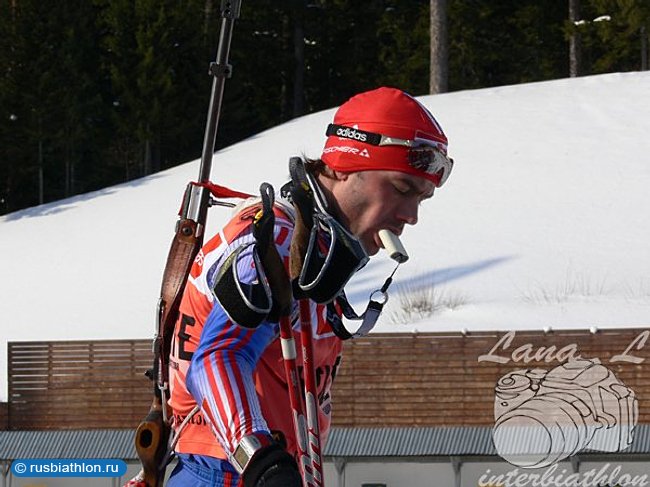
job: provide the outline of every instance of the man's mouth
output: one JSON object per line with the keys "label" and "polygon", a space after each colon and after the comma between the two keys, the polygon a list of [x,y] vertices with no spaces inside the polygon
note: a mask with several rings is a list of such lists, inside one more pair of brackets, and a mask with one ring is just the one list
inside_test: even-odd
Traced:
{"label": "man's mouth", "polygon": [[[375,244],[378,248],[385,249],[385,248],[384,244],[379,235],[379,230],[377,230],[377,231],[373,233],[373,239]],[[402,233],[402,232],[398,230],[398,231],[388,228],[385,229],[398,236]]]}
{"label": "man's mouth", "polygon": [[383,243],[380,238],[379,236],[379,232],[378,231],[373,233],[373,238],[375,245],[379,248],[383,249],[384,247]]}

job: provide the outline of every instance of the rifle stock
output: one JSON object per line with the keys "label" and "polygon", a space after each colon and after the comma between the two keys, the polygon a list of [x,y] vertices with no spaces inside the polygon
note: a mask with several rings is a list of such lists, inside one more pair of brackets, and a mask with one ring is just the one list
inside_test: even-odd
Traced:
{"label": "rifle stock", "polygon": [[[135,439],[136,452],[141,461],[145,484],[149,487],[158,487],[163,485],[168,441],[171,433],[171,428],[165,394],[168,383],[168,361],[171,345],[171,340],[185,283],[193,261],[203,241],[197,230],[198,223],[188,219],[180,219],[177,225],[176,233],[171,245],[165,269],[158,308],[159,320],[157,335],[154,341],[154,370],[152,379],[154,380],[154,397],[148,414],[137,428]],[[191,191],[190,185],[184,196],[186,201]]]}
{"label": "rifle stock", "polygon": [[140,424],[136,432],[136,438],[135,443],[137,453],[142,465],[142,469],[143,479],[147,487],[158,487],[163,485],[165,468],[159,468],[163,463],[170,432],[170,425],[164,420],[162,410],[163,406],[160,398],[155,398],[148,414]]}

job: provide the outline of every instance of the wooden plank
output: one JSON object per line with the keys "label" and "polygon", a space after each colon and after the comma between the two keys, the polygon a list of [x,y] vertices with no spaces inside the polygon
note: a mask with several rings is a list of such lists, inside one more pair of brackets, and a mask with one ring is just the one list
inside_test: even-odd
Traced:
{"label": "wooden plank", "polygon": [[0,402],[0,431],[1,431],[9,429],[9,406],[7,402]]}

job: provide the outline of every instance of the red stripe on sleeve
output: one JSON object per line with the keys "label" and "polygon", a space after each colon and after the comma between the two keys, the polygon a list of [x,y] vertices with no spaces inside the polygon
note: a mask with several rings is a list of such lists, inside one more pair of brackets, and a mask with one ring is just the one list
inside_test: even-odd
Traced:
{"label": "red stripe on sleeve", "polygon": [[[204,363],[205,373],[208,379],[210,388],[213,392],[214,401],[218,409],[217,413],[225,427],[228,428],[228,421],[227,415],[223,406],[219,400],[219,391],[215,379],[211,362],[211,355],[209,354],[204,357]],[[204,398],[202,405],[203,409],[210,420],[214,429],[221,431],[221,435],[228,444],[221,446],[228,447],[231,453],[233,450],[232,446],[233,446],[229,431],[228,430],[224,431],[220,430],[219,424],[214,417],[214,413],[210,408],[208,401]]]}
{"label": "red stripe on sleeve", "polygon": [[281,228],[280,226],[280,231],[277,238],[276,239],[276,244],[280,246],[282,246],[286,240],[289,235],[289,230],[287,227],[283,226]]}
{"label": "red stripe on sleeve", "polygon": [[[242,375],[236,360],[236,352],[246,346],[250,341],[253,335],[254,331],[241,328],[239,335],[245,334],[238,342],[234,344],[234,347],[227,347],[225,351],[228,355],[230,361],[235,382],[234,386],[239,391],[239,395],[243,410],[243,416],[246,426],[245,431],[242,431],[241,421],[239,415],[236,415],[235,420],[237,431],[240,436],[237,440],[246,435],[252,433],[252,420],[248,398]],[[235,400],[234,393],[231,397]],[[250,379],[252,382],[252,375]]]}
{"label": "red stripe on sleeve", "polygon": [[[236,330],[235,334],[229,339],[215,341],[221,346],[214,353],[220,357],[215,357],[215,362],[218,370],[218,374],[224,387],[226,397],[221,399],[226,401],[234,417],[232,418],[235,424],[236,432],[239,437],[233,438],[230,430],[228,433],[228,441],[232,445],[243,436],[240,415],[238,414],[239,408],[237,404],[236,391],[239,392],[239,396],[242,404],[244,415],[244,420],[248,423],[252,423],[250,415],[250,408],[248,404],[248,400],[236,359],[235,352],[245,346],[250,340],[253,334],[253,330],[246,330],[240,327],[234,327]],[[230,381],[226,359],[232,371],[235,380],[234,384]],[[224,413],[221,413],[221,418],[228,419]],[[230,325],[229,329],[232,329],[232,324],[229,320]]]}

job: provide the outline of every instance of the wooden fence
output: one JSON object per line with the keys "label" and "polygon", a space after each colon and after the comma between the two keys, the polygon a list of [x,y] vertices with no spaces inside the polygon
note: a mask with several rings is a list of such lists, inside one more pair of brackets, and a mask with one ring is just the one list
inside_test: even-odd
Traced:
{"label": "wooden fence", "polygon": [[[621,329],[592,332],[587,330],[554,332],[481,333],[376,334],[345,343],[343,364],[337,374],[332,394],[334,403],[333,424],[337,426],[395,426],[494,425],[495,386],[502,376],[513,371],[538,367],[549,371],[571,357],[596,358],[633,392],[638,400],[639,423],[650,423],[650,342],[650,329]],[[151,382],[143,376],[152,361],[151,340],[118,340],[114,341],[26,342],[9,343],[9,392],[8,425],[10,429],[58,429],[135,428],[147,412],[151,398]]]}
{"label": "wooden fence", "polygon": [[[350,427],[472,425],[494,425],[495,388],[499,379],[512,371],[539,368],[551,371],[572,355],[600,359],[601,363],[637,395],[640,423],[650,423],[650,329],[602,330],[594,334],[588,331],[536,332],[499,333],[441,334],[399,334],[375,335],[346,344],[344,360],[333,391],[334,425]],[[617,357],[631,346],[634,350],[629,350],[625,357]],[[541,360],[530,360],[536,353]]]}
{"label": "wooden fence", "polygon": [[135,427],[147,412],[152,393],[151,382],[143,375],[152,363],[151,340],[113,340],[107,341],[25,342],[9,343],[9,425],[11,429],[97,429]]}

